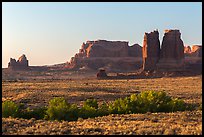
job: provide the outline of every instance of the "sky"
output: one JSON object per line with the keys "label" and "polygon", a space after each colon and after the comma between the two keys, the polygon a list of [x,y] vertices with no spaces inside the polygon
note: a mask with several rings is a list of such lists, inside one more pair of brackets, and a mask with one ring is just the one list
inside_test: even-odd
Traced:
{"label": "sky", "polygon": [[63,63],[70,61],[71,57],[75,55],[79,50],[83,42],[90,40],[99,40],[128,41],[130,46],[136,43],[142,45],[144,34],[146,32],[150,32],[156,29],[159,31],[160,42],[161,44],[165,29],[179,29],[181,33],[181,37],[185,45],[202,45],[202,2],[15,2],[2,2],[2,68],[8,67],[8,63],[11,57],[17,59],[23,54],[25,54],[28,60],[30,66],[34,66],[51,65]]}

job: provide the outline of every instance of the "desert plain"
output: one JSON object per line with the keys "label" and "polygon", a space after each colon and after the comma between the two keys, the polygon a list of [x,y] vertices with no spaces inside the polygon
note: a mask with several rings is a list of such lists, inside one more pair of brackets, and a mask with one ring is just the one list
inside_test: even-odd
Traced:
{"label": "desert plain", "polygon": [[[31,108],[42,106],[48,106],[49,100],[55,97],[63,97],[70,103],[74,103],[79,106],[82,105],[85,100],[91,98],[95,98],[100,103],[104,101],[109,102],[119,98],[123,98],[132,94],[137,94],[147,90],[160,91],[164,91],[173,98],[183,99],[186,103],[201,104],[202,102],[202,75],[179,77],[166,77],[142,79],[97,79],[95,73],[88,73],[85,78],[84,73],[74,72],[62,72],[58,74],[56,73],[58,72],[48,73],[53,76],[50,79],[47,73],[43,73],[39,74],[39,77],[32,78],[32,75],[37,76],[37,72],[27,73],[19,72],[15,74],[15,78],[23,74],[29,76],[30,79],[24,79],[6,80],[9,75],[3,75],[2,88],[2,101],[11,100],[17,103],[22,103]],[[166,113],[162,112],[155,113],[135,114],[113,114],[106,116],[84,119],[80,118],[76,121],[52,121],[31,119],[13,118],[12,117],[6,118],[2,118],[2,134],[5,135],[202,135],[202,109],[197,109],[192,111],[182,111]],[[56,78],[59,75],[63,77],[62,79],[53,79],[54,74]]]}

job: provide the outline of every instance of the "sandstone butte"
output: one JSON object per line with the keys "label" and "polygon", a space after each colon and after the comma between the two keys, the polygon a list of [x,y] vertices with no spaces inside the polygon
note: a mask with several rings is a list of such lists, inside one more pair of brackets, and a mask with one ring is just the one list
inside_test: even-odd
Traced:
{"label": "sandstone butte", "polygon": [[181,39],[181,34],[179,30],[165,30],[161,47],[159,61],[157,64],[157,69],[160,70],[183,70],[184,68],[184,45],[182,40]]}
{"label": "sandstone butte", "polygon": [[25,55],[23,53],[22,57],[21,55],[17,61],[14,59],[10,58],[10,62],[8,64],[8,68],[12,70],[24,70],[28,69],[29,66],[28,61]]}
{"label": "sandstone butte", "polygon": [[143,43],[142,53],[143,55],[143,70],[152,70],[156,69],[156,65],[158,62],[160,54],[160,49],[159,32],[157,31],[153,31],[155,32],[145,33]]}

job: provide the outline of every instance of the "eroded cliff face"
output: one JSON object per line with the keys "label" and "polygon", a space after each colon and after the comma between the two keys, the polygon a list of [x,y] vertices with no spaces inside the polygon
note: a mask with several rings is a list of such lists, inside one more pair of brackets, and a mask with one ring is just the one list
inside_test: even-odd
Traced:
{"label": "eroded cliff face", "polygon": [[130,70],[139,68],[141,65],[142,48],[139,44],[135,44],[131,46],[128,45],[128,42],[124,41],[112,41],[102,40],[98,40],[96,41],[86,41],[88,42],[82,44],[81,48],[79,49],[79,53],[75,54],[75,56],[71,58],[70,62],[68,63],[68,67],[71,68],[82,68],[82,67],[94,69],[98,69],[102,67],[111,70],[115,69],[120,70]]}
{"label": "eroded cliff face", "polygon": [[165,30],[165,31],[161,47],[161,54],[160,58],[163,59],[177,59],[179,60],[184,58],[184,45],[182,40],[181,39],[181,34],[179,30]]}
{"label": "eroded cliff face", "polygon": [[154,70],[156,67],[156,65],[158,62],[160,54],[160,49],[159,32],[157,31],[152,31],[154,32],[146,33],[145,32],[143,43],[142,53],[143,57],[143,70]]}
{"label": "eroded cliff face", "polygon": [[[124,41],[112,41],[102,40],[92,41],[88,41],[82,44],[81,48],[79,49],[79,53],[75,54],[75,56],[71,58],[70,62],[68,62],[67,67],[70,68],[74,68],[78,69],[82,68],[87,69],[95,69],[103,68],[107,70],[123,70],[128,71],[140,69],[142,68],[145,71],[152,71],[156,70],[169,71],[183,71],[185,68],[185,63],[189,65],[189,62],[198,62],[198,63],[202,62],[202,50],[202,46],[198,45],[193,45],[191,49],[190,45],[185,47],[181,38],[181,34],[179,30],[169,30],[165,30],[165,31],[161,45],[160,46],[159,33],[157,30],[149,33],[145,33],[143,41],[143,47],[137,44],[130,46],[129,47],[128,42]],[[193,59],[188,57],[197,57],[201,59]]]}
{"label": "eroded cliff face", "polygon": [[28,69],[29,65],[28,66],[28,61],[25,55],[23,53],[22,57],[21,55],[17,61],[14,59],[10,58],[10,62],[8,64],[8,68],[14,70],[23,70]]}
{"label": "eroded cliff face", "polygon": [[184,55],[187,54],[191,53],[191,47],[189,46],[184,46]]}
{"label": "eroded cliff face", "polygon": [[192,49],[190,46],[186,46],[184,52],[185,56],[188,57],[195,57],[202,58],[202,45],[192,45]]}
{"label": "eroded cliff face", "polygon": [[141,47],[137,44],[131,45],[133,46],[128,46],[128,42],[122,41],[110,41],[102,40],[98,40],[96,41],[87,41],[87,42],[82,44],[81,49],[79,49],[79,53],[76,54],[75,57],[141,57],[141,55],[140,51]]}
{"label": "eroded cliff face", "polygon": [[181,39],[181,34],[179,30],[165,30],[165,31],[161,47],[159,63],[158,61],[157,65],[157,69],[160,70],[167,70],[165,71],[174,70],[183,70],[184,68],[184,45],[182,40]]}
{"label": "eroded cliff face", "polygon": [[193,45],[191,50],[191,46],[184,46],[183,42],[181,38],[181,34],[179,30],[165,30],[162,43],[160,48],[159,38],[159,34],[158,31],[151,32],[149,33],[145,33],[143,43],[143,70],[146,71],[160,70],[165,71],[183,71],[186,67],[187,69],[189,64],[200,64],[201,61],[202,63],[202,46],[197,45]]}

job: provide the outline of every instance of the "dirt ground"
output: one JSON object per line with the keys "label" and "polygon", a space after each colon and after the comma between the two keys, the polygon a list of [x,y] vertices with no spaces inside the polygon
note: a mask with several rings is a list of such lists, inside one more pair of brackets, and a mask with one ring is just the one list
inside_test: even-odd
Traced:
{"label": "dirt ground", "polygon": [[[55,97],[64,97],[68,102],[80,105],[87,99],[92,97],[96,99],[100,102],[105,101],[112,101],[117,98],[129,96],[134,93],[139,93],[143,91],[150,90],[159,91],[164,90],[166,93],[174,98],[178,98],[182,99],[186,102],[199,104],[202,103],[202,75],[189,77],[168,77],[148,79],[133,79],[111,80],[98,80],[94,78],[73,79],[61,80],[42,80],[44,79],[28,80],[4,81],[2,83],[2,101],[11,100],[17,103],[24,103],[31,108],[48,105],[49,100]],[[197,110],[193,111],[189,111],[170,113],[151,113],[141,114],[113,115],[88,119],[79,119],[76,121],[69,122],[65,121],[61,122],[55,121],[38,120],[32,119],[28,120],[15,118],[2,118],[2,130],[3,134],[58,134],[73,134],[75,135],[80,134],[84,135],[95,134],[109,135],[110,134],[129,134],[133,135],[136,134],[140,135],[147,134],[168,134],[173,135],[177,134],[200,135],[202,134],[202,110]]]}

